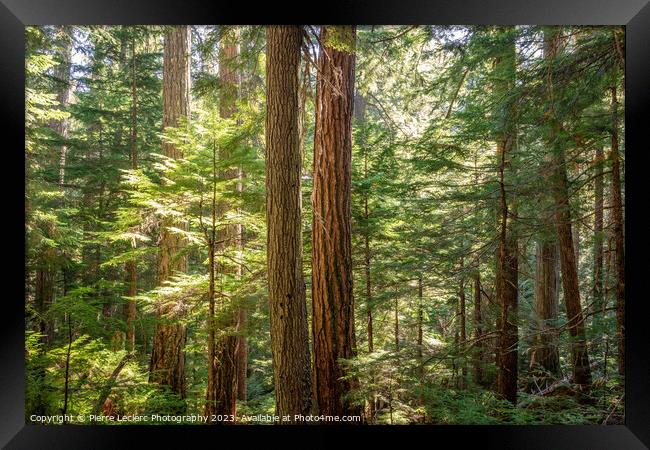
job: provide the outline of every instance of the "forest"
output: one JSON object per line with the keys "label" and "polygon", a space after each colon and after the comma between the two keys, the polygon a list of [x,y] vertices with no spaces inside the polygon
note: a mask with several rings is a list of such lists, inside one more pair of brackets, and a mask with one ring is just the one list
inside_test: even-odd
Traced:
{"label": "forest", "polygon": [[27,423],[88,424],[396,424],[623,424],[624,418],[625,340],[624,136],[625,34],[623,26],[223,26],[55,26],[25,27],[25,419]]}

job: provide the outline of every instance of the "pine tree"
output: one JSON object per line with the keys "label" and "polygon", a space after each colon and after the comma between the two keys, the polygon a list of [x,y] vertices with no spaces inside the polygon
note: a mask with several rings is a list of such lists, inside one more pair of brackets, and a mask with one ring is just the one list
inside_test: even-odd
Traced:
{"label": "pine tree", "polygon": [[352,135],[351,128],[353,105],[355,27],[322,27],[319,40],[323,45],[319,58],[314,143],[313,230],[312,245],[312,296],[313,318],[312,328],[314,351],[314,389],[319,412],[328,415],[345,415],[354,413],[357,409],[343,399],[344,394],[355,384],[355,380],[341,379],[346,373],[338,359],[351,359],[355,352],[354,309],[352,286],[351,223],[351,165]]}
{"label": "pine tree", "polygon": [[[184,324],[174,319],[182,318],[184,305],[183,304],[160,306],[157,313],[162,321],[156,325],[150,367],[150,381],[170,386],[173,392],[184,398],[186,394],[185,365],[185,355],[186,329]],[[181,117],[190,118],[190,29],[186,26],[177,26],[168,30],[165,35],[163,81],[163,128],[178,126]],[[161,226],[160,251],[158,266],[158,283],[162,284],[177,272],[186,272],[186,258],[181,254],[182,240],[169,229],[173,225],[166,220]],[[175,159],[182,158],[182,153],[178,147],[168,142],[164,142],[162,151],[165,156]]]}
{"label": "pine tree", "polygon": [[568,187],[565,150],[560,134],[560,123],[554,115],[557,101],[553,88],[553,63],[560,51],[561,39],[561,32],[554,30],[545,32],[544,55],[549,64],[547,81],[548,109],[551,131],[547,140],[552,152],[552,192],[555,204],[555,221],[559,242],[563,292],[568,319],[568,327],[572,340],[572,358],[575,383],[583,389],[588,389],[591,382],[591,373],[585,337],[584,324],[581,306],[572,230],[570,206],[568,200]]}
{"label": "pine tree", "polygon": [[514,87],[516,66],[515,42],[512,29],[502,30],[505,35],[502,52],[495,60],[495,75],[497,80],[494,91],[504,108],[497,117],[497,162],[499,182],[499,234],[496,277],[496,298],[501,310],[498,321],[499,335],[499,353],[498,358],[497,393],[512,403],[516,403],[518,371],[518,247],[514,221],[517,216],[515,194],[508,186],[509,171],[512,171],[516,137],[514,106],[507,93]]}
{"label": "pine tree", "polygon": [[301,27],[287,26],[268,26],[267,31],[267,108],[266,127],[267,157],[266,161],[268,274],[269,292],[269,308],[274,380],[277,415],[289,415],[292,423],[296,414],[307,415],[311,410],[311,379],[304,277],[302,267],[301,206],[301,160],[298,131],[299,69],[302,32]]}

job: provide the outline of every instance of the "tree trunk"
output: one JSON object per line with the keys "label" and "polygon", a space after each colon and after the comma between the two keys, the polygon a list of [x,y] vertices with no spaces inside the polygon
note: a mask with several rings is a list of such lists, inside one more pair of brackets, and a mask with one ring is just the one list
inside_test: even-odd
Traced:
{"label": "tree trunk", "polygon": [[[62,109],[66,109],[70,103],[71,87],[70,83],[71,75],[72,45],[72,26],[59,26],[57,32],[57,39],[60,43],[60,54],[62,58],[60,62],[55,68],[54,75],[59,85],[57,96],[58,108]],[[68,139],[69,125],[69,121],[67,118],[52,120],[51,126],[59,135],[64,141]],[[59,166],[59,185],[65,184],[65,170],[67,151],[67,146],[64,142],[60,147]]]}
{"label": "tree trunk", "polygon": [[[237,312],[237,335],[235,353],[236,365],[237,395],[237,399],[241,401],[247,401],[247,375],[248,367],[247,363],[248,357],[247,330],[247,311],[245,307],[240,306]],[[242,272],[242,268],[240,264],[237,269],[238,271],[238,275],[241,279]]]}
{"label": "tree trunk", "polygon": [[53,339],[53,322],[45,317],[54,299],[54,272],[51,260],[54,256],[54,250],[48,247],[41,256],[36,272],[35,287],[35,304],[38,315],[38,321],[37,330],[41,335],[40,341],[44,344],[44,348],[52,343]]}
{"label": "tree trunk", "polygon": [[[417,319],[417,337],[416,356],[418,365],[417,372],[421,390],[418,396],[418,402],[420,406],[424,406],[424,398],[423,394],[424,384],[424,369],[423,346],[423,283],[422,276],[418,275],[418,296]],[[424,423],[424,416],[422,420]]]}
{"label": "tree trunk", "polygon": [[[461,357],[461,382],[460,387],[465,388],[466,387],[467,375],[466,353],[466,306],[465,283],[464,275],[462,273],[461,276],[459,291],[460,327],[460,336],[459,349]],[[463,261],[461,258],[461,270],[463,270]]]}
{"label": "tree trunk", "polygon": [[129,287],[127,296],[131,298],[127,301],[125,315],[127,331],[126,332],[126,343],[129,351],[135,351],[135,322],[137,311],[135,300],[131,300],[137,295],[137,262],[133,260],[126,264],[129,277]]}
{"label": "tree trunk", "polygon": [[317,82],[316,120],[314,138],[314,165],[312,259],[312,288],[315,397],[317,401],[320,414],[344,416],[358,413],[359,409],[343,399],[344,395],[359,383],[356,379],[343,378],[347,372],[338,359],[351,359],[354,355],[354,310],[352,285],[351,238],[351,154],[352,146],[351,125],[353,102],[356,27],[352,26],[322,27],[320,39],[321,47]]}
{"label": "tree trunk", "polygon": [[311,388],[310,359],[305,288],[302,264],[301,175],[300,137],[298,131],[298,76],[302,35],[301,26],[268,26],[267,31],[267,50],[266,73],[267,92],[266,141],[266,186],[268,283],[271,344],[277,414],[281,417],[288,414],[292,423],[296,414],[308,415],[311,410]]}
{"label": "tree trunk", "polygon": [[619,151],[618,122],[618,109],[616,69],[614,69],[614,83],[611,90],[612,96],[612,106],[611,149],[610,158],[612,167],[611,186],[613,229],[615,249],[616,285],[616,308],[618,347],[618,370],[620,375],[625,375],[625,262],[623,209],[621,173]]}
{"label": "tree trunk", "polygon": [[399,298],[396,294],[394,297],[394,309],[393,328],[395,351],[397,355],[399,352],[400,341],[399,338]]}
{"label": "tree trunk", "polygon": [[[221,306],[223,320],[219,325],[222,331],[221,335],[215,342],[214,357],[210,366],[215,371],[213,387],[215,414],[227,417],[236,415],[236,402],[238,391],[238,373],[236,352],[238,340],[238,336],[232,333],[237,331],[237,324],[239,313],[233,306],[222,301]],[[233,31],[227,32],[222,28],[220,40],[219,65],[219,77],[221,82],[219,111],[222,118],[227,119],[231,118],[236,112],[236,100],[238,95],[239,79],[238,73],[233,67],[239,51]],[[241,239],[241,228],[236,224],[231,224],[223,227],[218,233],[220,243],[215,250],[223,251],[232,246],[238,246]],[[224,171],[220,177],[230,180],[239,179],[240,170],[236,168]],[[225,202],[218,202],[216,206],[218,216],[224,216],[230,206]],[[219,156],[221,160],[226,160],[232,156],[223,150]],[[235,277],[241,277],[240,267],[235,267]]]}
{"label": "tree trunk", "polygon": [[[365,279],[366,287],[365,285],[366,298],[367,324],[368,353],[372,353],[374,348],[373,337],[372,289],[371,280],[371,260],[369,240],[368,232],[366,231],[364,238],[364,261]],[[364,203],[366,222],[368,219],[368,200],[366,196]]]}
{"label": "tree trunk", "polygon": [[[215,358],[214,365],[216,369],[215,383],[216,387],[215,392],[216,396],[215,403],[215,410],[217,415],[225,416],[221,422],[232,422],[232,417],[227,417],[236,415],[237,380],[236,378],[237,374],[235,360],[235,353],[237,341],[236,336],[226,335],[216,340],[215,347]],[[230,326],[233,326],[231,321]]]}
{"label": "tree trunk", "polygon": [[479,385],[483,385],[483,355],[484,351],[482,339],[483,334],[482,323],[482,311],[481,307],[482,300],[481,285],[479,268],[477,265],[477,271],[474,277],[474,306],[473,315],[475,347],[474,364],[473,370],[474,374],[474,382]]}
{"label": "tree trunk", "polygon": [[418,376],[421,383],[424,377],[423,354],[423,284],[422,276],[420,275],[418,278],[418,298],[417,321],[417,359],[419,364],[418,369]]}
{"label": "tree trunk", "polygon": [[105,402],[108,398],[116,382],[117,378],[122,370],[133,356],[131,353],[127,353],[118,364],[110,376],[106,383],[102,388],[98,397],[95,403],[92,414],[98,416]]}
{"label": "tree trunk", "polygon": [[[133,259],[126,264],[129,277],[129,283],[128,296],[131,298],[127,301],[125,319],[127,327],[126,336],[126,341],[128,348],[131,352],[135,350],[135,321],[137,312],[135,299],[133,299],[137,293],[137,260]],[[131,169],[136,170],[138,166],[137,129],[137,108],[138,100],[137,96],[136,67],[136,55],[135,38],[132,39],[132,61],[131,99],[132,103],[131,120],[131,136],[130,140],[131,158]],[[132,245],[135,249],[136,243],[134,238]]]}
{"label": "tree trunk", "polygon": [[[563,291],[567,314],[567,325],[571,338],[574,381],[582,389],[586,389],[591,383],[591,374],[586,343],[584,324],[581,306],[579,286],[575,256],[568,191],[566,160],[564,145],[559,140],[560,125],[555,115],[552,72],[549,67],[547,85],[549,105],[548,115],[551,122],[551,132],[549,138],[549,145],[552,152],[552,165],[553,173],[552,188],[555,205],[555,222],[559,241]],[[560,33],[556,31],[550,32],[546,31],[545,36],[545,57],[551,65],[559,50]]]}
{"label": "tree trunk", "polygon": [[[373,322],[372,291],[371,266],[370,235],[369,222],[370,218],[369,207],[369,190],[363,190],[364,224],[362,228],[364,248],[364,256],[363,263],[365,279],[365,294],[367,337],[368,353],[373,353],[374,349]],[[356,92],[354,97],[353,114],[354,121],[361,126],[365,126],[366,100],[360,93]],[[359,144],[363,149],[364,173],[364,179],[367,180],[369,175],[368,168],[368,150],[362,133],[359,139]],[[373,422],[376,414],[375,407],[375,393],[370,393],[368,400],[368,416],[371,423]],[[374,376],[370,381],[374,385]]]}
{"label": "tree trunk", "polygon": [[[248,314],[246,306],[240,301],[237,312],[237,317],[236,332],[237,332],[235,353],[237,390],[237,399],[245,402],[247,398],[248,345],[247,338],[247,332]],[[243,273],[243,266],[244,244],[244,227],[241,223],[235,225],[235,243],[237,250],[237,259],[239,262],[236,267],[236,279],[241,280]],[[243,169],[239,167],[236,174],[238,180],[236,188],[238,192],[243,192],[243,180],[244,176]],[[237,210],[239,216],[242,210]],[[240,90],[241,88],[241,79],[240,81]]]}
{"label": "tree trunk", "polygon": [[[177,320],[183,316],[185,305],[178,304],[157,308],[158,321],[154,334],[149,381],[170,386],[173,392],[182,398],[186,396],[185,360],[186,326]],[[163,76],[163,128],[178,126],[180,117],[190,117],[190,54],[191,38],[189,26],[174,26],[165,34]],[[179,255],[183,245],[182,240],[166,228],[174,224],[169,220],[163,220],[161,227],[160,250],[158,265],[158,283],[163,284],[175,271],[184,272],[187,268],[186,258]],[[162,149],[165,156],[177,159],[182,156],[180,149],[168,142],[163,142]]]}
{"label": "tree trunk", "polygon": [[499,326],[499,334],[497,384],[497,394],[515,404],[517,396],[518,362],[518,245],[513,223],[516,215],[514,200],[514,192],[508,192],[506,186],[512,183],[507,181],[511,177],[514,142],[516,130],[514,122],[514,107],[508,99],[508,93],[514,86],[516,65],[516,52],[513,38],[504,53],[496,58],[494,69],[499,79],[495,84],[495,91],[503,105],[506,119],[499,127],[497,141],[497,151],[500,199],[499,212],[500,221],[499,228],[498,263],[496,278],[496,299],[500,307]]}
{"label": "tree trunk", "polygon": [[[374,348],[373,335],[372,293],[370,240],[369,223],[370,218],[369,209],[369,193],[367,190],[363,192],[364,220],[365,227],[363,228],[364,248],[364,264],[367,327],[368,353],[372,353]],[[366,99],[358,93],[354,96],[354,108],[353,112],[355,121],[360,124],[364,123],[365,119],[366,105]],[[364,147],[364,179],[368,180],[368,150],[365,146],[365,142],[361,139],[360,145]]]}
{"label": "tree trunk", "polygon": [[71,350],[73,334],[72,331],[71,315],[66,313],[66,320],[68,327],[68,344],[66,354],[65,370],[64,383],[64,404],[62,410],[63,420],[63,424],[67,423],[66,422],[66,416],[70,399],[70,391],[69,386],[70,374],[70,370]]}
{"label": "tree trunk", "polygon": [[602,146],[597,146],[595,152],[595,163],[594,190],[594,226],[593,273],[593,308],[595,313],[594,322],[599,325],[602,315],[600,312],[603,306],[603,237],[603,212],[604,194],[603,161],[604,158]]}
{"label": "tree trunk", "polygon": [[575,221],[577,222],[572,223],[572,231],[573,235],[572,238],[574,246],[575,259],[576,263],[576,272],[579,273],[580,261],[580,254],[579,250],[580,246],[579,240],[580,242],[579,222]]}
{"label": "tree trunk", "polygon": [[215,140],[212,149],[212,180],[211,213],[211,223],[209,231],[205,230],[205,234],[208,245],[208,264],[209,276],[208,299],[208,318],[207,322],[208,330],[208,375],[206,391],[206,395],[205,414],[211,423],[216,414],[217,388],[216,378],[217,374],[216,361],[216,334],[217,324],[215,318],[215,298],[216,294],[215,277],[216,266],[215,257],[217,229],[217,179],[218,175],[217,170],[217,144]]}
{"label": "tree trunk", "polygon": [[[42,335],[41,340],[45,346],[51,344],[54,339],[54,323],[52,319],[47,319],[43,317],[51,306],[55,296],[55,278],[57,270],[55,262],[56,250],[52,247],[47,247],[38,257],[35,285],[35,305],[39,315],[38,330]],[[72,30],[70,26],[59,26],[56,31],[56,37],[62,59],[54,69],[54,76],[58,82],[57,93],[57,109],[65,110],[69,104],[70,98],[70,77],[72,42]],[[68,139],[69,120],[65,118],[50,121],[49,126],[64,140]],[[59,184],[63,186],[65,175],[65,163],[67,147],[64,143],[60,146],[59,167]],[[54,230],[53,226],[47,225],[46,233],[50,238]]]}
{"label": "tree trunk", "polygon": [[558,334],[557,330],[558,306],[559,263],[557,246],[557,242],[553,240],[544,240],[537,243],[535,285],[535,304],[534,308],[537,320],[537,332],[535,336],[535,344],[529,367],[534,368],[537,364],[545,371],[556,377],[560,374],[560,365],[558,349]]}

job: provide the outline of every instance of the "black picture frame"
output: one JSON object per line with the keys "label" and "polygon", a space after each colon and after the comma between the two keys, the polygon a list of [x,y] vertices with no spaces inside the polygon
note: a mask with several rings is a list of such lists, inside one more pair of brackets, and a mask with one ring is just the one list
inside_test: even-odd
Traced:
{"label": "black picture frame", "polygon": [[[178,442],[183,446],[199,445],[198,435],[213,447],[226,445],[225,434],[234,439],[229,445],[250,445],[249,436],[280,444],[310,445],[330,441],[340,446],[340,433],[361,435],[367,444],[398,432],[414,444],[419,440],[427,446],[442,445],[443,439],[458,448],[475,445],[481,448],[520,449],[638,449],[650,447],[650,336],[643,287],[647,276],[648,234],[644,216],[646,202],[643,176],[648,160],[647,126],[650,103],[650,7],[647,0],[552,0],[540,1],[472,0],[467,1],[367,0],[328,1],[315,4],[269,4],[262,6],[249,2],[223,4],[216,1],[124,0],[0,0],[0,72],[2,77],[0,109],[3,115],[3,156],[8,163],[3,168],[3,201],[10,205],[3,219],[6,228],[3,241],[16,244],[10,253],[4,255],[6,275],[0,296],[2,300],[0,352],[0,444],[8,448],[126,448],[138,445],[156,446]],[[24,266],[20,255],[24,250],[24,215],[24,172],[24,157],[20,150],[24,143],[24,26],[50,24],[191,24],[341,23],[368,24],[465,24],[626,25],[626,163],[626,325],[627,339],[625,400],[625,425],[597,426],[447,426],[289,427],[279,426],[261,427],[101,426],[59,426],[25,425],[24,420],[24,295],[23,288]]]}

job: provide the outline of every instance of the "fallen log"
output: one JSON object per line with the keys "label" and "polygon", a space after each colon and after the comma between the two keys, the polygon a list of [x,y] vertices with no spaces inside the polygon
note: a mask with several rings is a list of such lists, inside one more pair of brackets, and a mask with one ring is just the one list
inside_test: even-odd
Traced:
{"label": "fallen log", "polygon": [[106,401],[110,394],[112,389],[116,383],[116,380],[120,373],[127,363],[134,355],[131,353],[127,353],[122,359],[112,373],[107,382],[102,389],[93,409],[93,415],[98,415],[103,408]]}

